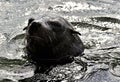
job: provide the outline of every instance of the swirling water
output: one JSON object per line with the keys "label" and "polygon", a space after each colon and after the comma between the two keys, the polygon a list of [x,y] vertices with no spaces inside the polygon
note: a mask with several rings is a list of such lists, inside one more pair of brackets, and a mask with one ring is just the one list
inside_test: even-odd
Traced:
{"label": "swirling water", "polygon": [[[120,1],[118,0],[64,0],[28,0],[0,0],[0,78],[1,82],[18,82],[18,80],[25,79],[25,82],[37,82],[37,80],[59,80],[69,82],[69,81],[78,82],[120,82],[120,9],[119,4],[120,6]],[[24,32],[22,29],[27,25],[27,20],[32,17],[36,18],[40,18],[43,14],[56,14],[61,16],[65,18],[73,24],[74,28],[82,34],[80,37],[82,40],[86,48],[84,53],[86,54],[84,56],[80,58],[76,58],[76,61],[80,59],[86,63],[87,63],[86,70],[82,71],[81,72],[82,67],[80,64],[73,62],[73,63],[55,67],[49,74],[49,75],[42,74],[36,75],[35,76],[33,72],[34,70],[34,66],[29,65],[25,65],[26,61],[22,56],[24,56],[25,55],[24,50],[25,45]],[[29,78],[27,79],[24,78]]]}

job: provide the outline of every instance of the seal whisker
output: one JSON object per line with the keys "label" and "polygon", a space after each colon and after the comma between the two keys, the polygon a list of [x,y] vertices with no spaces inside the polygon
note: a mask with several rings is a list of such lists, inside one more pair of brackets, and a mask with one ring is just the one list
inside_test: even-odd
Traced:
{"label": "seal whisker", "polygon": [[43,38],[35,36],[27,36],[32,39],[32,38],[36,39],[45,40]]}

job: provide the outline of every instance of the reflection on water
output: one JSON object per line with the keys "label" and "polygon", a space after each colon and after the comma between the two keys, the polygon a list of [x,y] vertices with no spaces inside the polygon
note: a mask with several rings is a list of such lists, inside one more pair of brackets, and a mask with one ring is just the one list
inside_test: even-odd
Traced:
{"label": "reflection on water", "polygon": [[[120,9],[119,4],[120,6],[119,0],[111,0],[107,1],[103,0],[80,0],[82,1],[76,0],[53,0],[55,1],[49,0],[29,0],[31,1],[23,0],[1,0],[0,3],[0,57],[0,78],[1,82],[17,82],[18,80],[21,82],[25,81],[26,82],[35,82],[38,80],[54,80],[84,82],[120,82],[120,28]],[[38,74],[34,75],[33,73],[34,69],[34,66],[30,65],[26,65],[26,60],[21,57],[25,55],[24,51],[25,43],[25,38],[24,31],[22,30],[27,24],[26,20],[27,21],[30,17],[39,18],[40,18],[42,14],[46,14],[47,13],[51,14],[55,13],[65,18],[73,24],[74,28],[82,34],[80,37],[84,43],[86,49],[85,50],[85,54],[83,57],[79,58],[80,57],[75,58],[75,62],[61,66],[54,67],[52,71],[50,71],[49,75],[43,74]],[[86,69],[82,71],[82,65],[86,65]],[[81,59],[86,64],[81,64]],[[19,80],[22,79],[24,79],[24,80]]]}
{"label": "reflection on water", "polygon": [[27,77],[25,78],[30,77],[32,76],[34,72],[33,73],[34,69],[33,71],[33,66],[25,66],[24,63],[25,65],[25,60],[16,59],[12,59],[2,58],[1,56],[0,61],[0,80],[5,79],[7,79],[15,81],[15,82],[20,79],[25,79],[23,78]]}

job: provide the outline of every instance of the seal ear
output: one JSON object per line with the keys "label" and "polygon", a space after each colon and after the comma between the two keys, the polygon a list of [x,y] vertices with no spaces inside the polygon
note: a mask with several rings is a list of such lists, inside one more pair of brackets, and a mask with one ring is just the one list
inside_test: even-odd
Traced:
{"label": "seal ear", "polygon": [[77,34],[81,35],[82,34],[77,31],[70,29],[69,29],[72,35],[73,34]]}
{"label": "seal ear", "polygon": [[27,28],[30,24],[32,22],[35,20],[34,18],[30,18],[28,21],[28,26],[27,26],[22,30],[26,30]]}
{"label": "seal ear", "polygon": [[34,18],[30,18],[28,21],[28,25],[29,27],[30,23],[34,21],[35,19]]}

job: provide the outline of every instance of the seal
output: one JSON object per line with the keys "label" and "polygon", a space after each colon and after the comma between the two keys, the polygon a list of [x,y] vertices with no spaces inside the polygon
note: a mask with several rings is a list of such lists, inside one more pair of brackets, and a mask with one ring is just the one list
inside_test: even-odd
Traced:
{"label": "seal", "polygon": [[[27,39],[26,51],[28,58],[35,64],[36,68],[35,72],[38,72],[39,68],[40,67],[43,67],[44,69],[52,65],[65,64],[73,61],[75,56],[82,56],[84,51],[84,47],[83,43],[80,38],[79,35],[81,35],[80,33],[74,30],[72,24],[68,22],[68,21],[61,17],[57,16],[44,16],[39,19],[39,20],[31,18],[28,21],[28,25],[22,30],[26,30],[26,41]],[[40,68],[41,69],[43,68]],[[43,73],[43,70],[42,71]]]}

